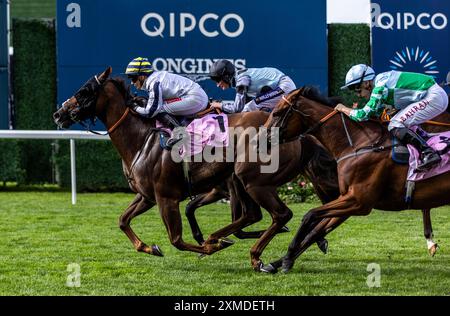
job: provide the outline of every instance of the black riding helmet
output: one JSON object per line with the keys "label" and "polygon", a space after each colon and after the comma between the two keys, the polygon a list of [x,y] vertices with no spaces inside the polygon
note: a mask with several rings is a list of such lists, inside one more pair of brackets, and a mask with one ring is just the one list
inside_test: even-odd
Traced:
{"label": "black riding helmet", "polygon": [[234,77],[235,73],[235,68],[233,64],[229,61],[225,59],[221,59],[212,64],[210,70],[210,75],[209,73],[210,78],[216,82],[220,82],[222,80],[227,83],[231,85],[233,77]]}

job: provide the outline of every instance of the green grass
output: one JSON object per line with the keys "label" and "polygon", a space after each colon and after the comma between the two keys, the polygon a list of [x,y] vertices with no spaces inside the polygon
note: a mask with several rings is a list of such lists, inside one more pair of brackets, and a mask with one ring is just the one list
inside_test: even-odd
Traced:
{"label": "green grass", "polygon": [[56,17],[56,0],[11,0],[10,3],[10,10],[12,18],[52,18]]}
{"label": "green grass", "polygon": [[[249,250],[254,240],[237,240],[233,246],[211,256],[199,260],[195,253],[177,251],[170,243],[156,207],[132,221],[133,230],[148,244],[157,243],[166,255],[162,258],[138,253],[118,227],[118,218],[133,197],[127,193],[104,194],[79,194],[77,206],[70,205],[70,192],[0,192],[0,295],[230,295],[450,295],[450,206],[432,210],[432,216],[436,240],[441,247],[434,259],[428,256],[424,239],[420,212],[410,211],[395,213],[375,211],[367,217],[352,218],[328,236],[330,244],[328,255],[322,255],[315,245],[298,259],[291,274],[266,275],[253,272],[250,266]],[[262,258],[266,263],[283,255],[304,213],[316,204],[290,204],[295,216],[288,225],[292,231],[278,236],[270,243]],[[228,204],[215,204],[198,210],[198,218],[205,235],[228,223],[230,218]],[[81,287],[66,287],[67,267],[71,263],[78,263],[81,269]],[[369,263],[378,263],[381,268],[381,287],[369,288],[366,284],[368,274],[367,267]],[[269,216],[265,212],[263,222],[254,225],[254,229],[267,227]],[[185,240],[193,241],[183,215]]]}

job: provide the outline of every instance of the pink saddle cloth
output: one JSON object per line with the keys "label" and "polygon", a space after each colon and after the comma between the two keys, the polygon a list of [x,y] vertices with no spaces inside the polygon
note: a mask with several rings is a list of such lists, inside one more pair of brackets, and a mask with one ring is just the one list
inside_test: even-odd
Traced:
{"label": "pink saddle cloth", "polygon": [[410,181],[421,181],[446,172],[450,170],[450,131],[436,134],[430,134],[431,138],[426,143],[441,155],[442,161],[434,166],[428,170],[423,172],[415,172],[418,164],[420,155],[417,149],[411,145],[407,146],[410,154],[409,161],[410,166],[408,171],[407,180]]}
{"label": "pink saddle cloth", "polygon": [[[228,122],[228,117],[224,114],[208,114],[201,118],[193,120],[189,125],[184,128],[178,128],[174,131],[172,131],[165,129],[172,137],[176,137],[181,134],[183,136],[180,142],[179,153],[180,157],[191,156],[201,153],[206,146],[217,147],[227,147],[229,143]],[[156,126],[161,127],[158,121]],[[173,134],[176,130],[176,135]]]}

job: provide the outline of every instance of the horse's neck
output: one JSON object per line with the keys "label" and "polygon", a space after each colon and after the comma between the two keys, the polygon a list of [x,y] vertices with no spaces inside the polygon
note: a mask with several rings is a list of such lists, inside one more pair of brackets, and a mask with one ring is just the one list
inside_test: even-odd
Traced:
{"label": "horse's neck", "polygon": [[[120,124],[114,130],[110,135],[111,140],[125,164],[130,167],[135,156],[142,147],[144,143],[147,139],[147,135],[152,127],[150,122],[144,122],[141,118],[130,111]],[[103,121],[108,130],[121,119],[126,110],[126,106],[123,104],[114,104],[111,100],[103,120]]]}
{"label": "horse's neck", "polygon": [[[363,128],[357,123],[353,121],[344,114],[338,113],[330,118],[312,133],[328,150],[335,158],[339,158],[344,152],[353,151],[364,146],[372,145],[383,139],[383,135],[379,133],[383,128],[376,129],[374,123],[362,123],[366,125]],[[319,104],[319,108],[311,112],[311,117],[316,123],[330,112],[329,108]],[[342,114],[344,117],[344,123],[342,119]]]}

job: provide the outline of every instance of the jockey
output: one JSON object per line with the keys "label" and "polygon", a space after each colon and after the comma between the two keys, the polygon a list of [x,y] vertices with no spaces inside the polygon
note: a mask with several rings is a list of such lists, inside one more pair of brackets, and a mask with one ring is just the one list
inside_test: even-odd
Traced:
{"label": "jockey", "polygon": [[433,118],[446,110],[448,103],[447,95],[440,85],[431,77],[423,74],[406,72],[392,71],[381,73],[376,76],[374,71],[370,66],[359,64],[352,67],[347,73],[345,84],[341,89],[349,89],[356,92],[357,96],[370,99],[362,109],[351,109],[342,104],[338,104],[334,109],[347,115],[355,121],[362,121],[367,120],[373,115],[381,115],[384,108],[394,108],[399,111],[392,117],[387,129],[404,144],[410,144],[420,151],[420,162],[417,168],[418,171],[425,171],[435,164],[441,161],[441,157],[426,142],[423,138],[414,132],[410,128]]}
{"label": "jockey", "polygon": [[160,122],[169,127],[177,127],[181,124],[171,115],[182,116],[189,116],[205,109],[208,104],[208,98],[204,90],[195,82],[185,77],[164,71],[154,71],[150,63],[147,58],[137,57],[130,62],[127,67],[125,73],[137,89],[142,89],[149,92],[148,100],[143,107],[135,101],[131,106],[137,113],[145,117],[156,117]]}
{"label": "jockey", "polygon": [[264,110],[270,112],[276,105],[283,95],[285,95],[296,89],[295,83],[287,76],[276,68],[250,68],[236,71],[235,66],[228,60],[223,59],[217,61],[211,66],[210,73],[210,78],[218,84],[216,85],[224,90],[232,87],[236,89],[236,95],[234,103],[230,104],[226,104],[221,102],[212,102],[210,107],[219,109],[227,113],[245,112],[256,110]]}

